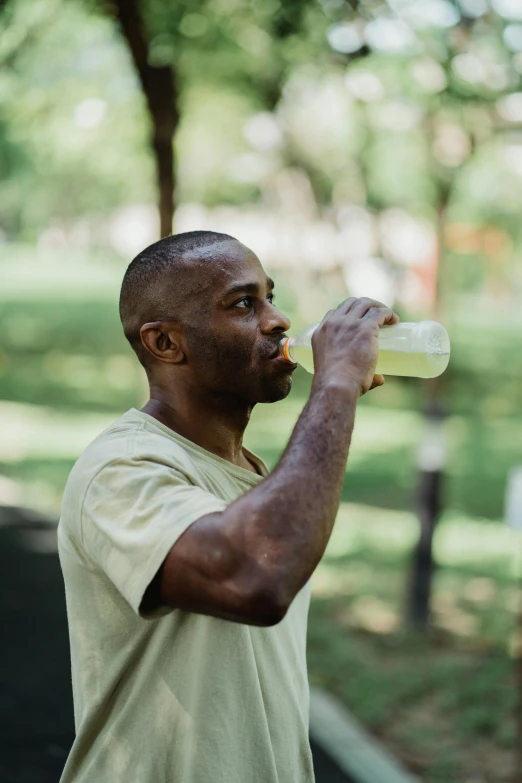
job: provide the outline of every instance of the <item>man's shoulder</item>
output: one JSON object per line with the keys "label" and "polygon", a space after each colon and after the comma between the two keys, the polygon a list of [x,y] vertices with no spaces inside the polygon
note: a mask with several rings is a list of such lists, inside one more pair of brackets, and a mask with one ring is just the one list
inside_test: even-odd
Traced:
{"label": "man's shoulder", "polygon": [[116,493],[120,493],[128,482],[141,482],[144,476],[150,477],[152,471],[157,467],[158,472],[164,472],[166,467],[189,484],[200,484],[198,470],[191,457],[180,444],[156,431],[129,411],[109,426],[92,441],[78,458],[70,471],[63,494],[59,528],[59,535],[77,537],[85,503],[96,482],[110,483]]}
{"label": "man's shoulder", "polygon": [[130,410],[103,431],[89,444],[76,461],[69,475],[65,489],[65,494],[73,492],[78,502],[94,478],[109,465],[119,464],[123,470],[135,467],[141,462],[151,462],[191,474],[193,467],[190,456],[181,444],[150,427],[136,415],[137,411]]}

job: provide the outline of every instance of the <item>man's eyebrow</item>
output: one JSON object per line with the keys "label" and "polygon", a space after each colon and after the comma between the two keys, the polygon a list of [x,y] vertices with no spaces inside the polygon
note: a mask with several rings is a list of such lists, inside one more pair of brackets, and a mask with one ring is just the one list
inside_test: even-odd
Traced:
{"label": "man's eyebrow", "polygon": [[[243,283],[238,283],[230,287],[225,294],[225,298],[241,292],[257,294],[259,291],[259,284],[256,282],[245,282]],[[269,289],[273,289],[275,285],[274,281],[271,278],[267,278],[267,285]]]}

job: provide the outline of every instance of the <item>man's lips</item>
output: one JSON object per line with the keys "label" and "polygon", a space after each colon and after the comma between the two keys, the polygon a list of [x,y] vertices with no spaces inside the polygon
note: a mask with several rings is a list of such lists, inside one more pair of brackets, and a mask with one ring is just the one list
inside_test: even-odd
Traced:
{"label": "man's lips", "polygon": [[298,364],[288,361],[285,356],[281,354],[279,348],[272,355],[268,357],[270,361],[275,361],[283,363],[286,367],[291,368],[296,368]]}
{"label": "man's lips", "polygon": [[282,354],[280,348],[280,344],[278,344],[272,353],[267,355],[267,360],[279,361],[288,367],[297,367],[297,364],[288,361]]}
{"label": "man's lips", "polygon": [[274,357],[270,360],[272,361],[284,364],[288,369],[293,369],[297,368],[297,364],[295,363],[289,362],[284,356],[278,355]]}
{"label": "man's lips", "polygon": [[280,355],[280,350],[279,345],[275,346],[271,353],[267,353],[267,355],[265,358],[269,359],[273,359]]}

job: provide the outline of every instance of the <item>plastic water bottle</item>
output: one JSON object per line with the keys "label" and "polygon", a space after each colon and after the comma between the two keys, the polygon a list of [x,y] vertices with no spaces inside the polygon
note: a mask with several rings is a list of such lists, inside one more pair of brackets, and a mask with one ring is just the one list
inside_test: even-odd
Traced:
{"label": "plastic water bottle", "polygon": [[[447,332],[442,325],[434,321],[424,321],[416,323],[402,323],[381,327],[378,334],[379,350],[376,370],[377,374],[426,378],[433,378],[442,374],[448,365],[450,356],[450,340]],[[311,342],[312,334],[319,324],[315,323],[307,327],[296,337],[287,337],[280,342],[280,354],[290,362],[297,362],[310,373],[314,372],[312,347]]]}

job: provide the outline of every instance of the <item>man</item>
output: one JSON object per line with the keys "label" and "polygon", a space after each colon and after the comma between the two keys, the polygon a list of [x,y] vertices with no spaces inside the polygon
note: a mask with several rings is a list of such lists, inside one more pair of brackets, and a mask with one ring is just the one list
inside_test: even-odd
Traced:
{"label": "man", "polygon": [[139,254],[126,271],[121,290],[120,313],[125,334],[145,369],[150,383],[150,399],[142,410],[131,409],[97,438],[80,457],[67,480],[59,528],[59,552],[65,583],[70,634],[76,737],[61,783],[312,783],[313,771],[308,738],[308,691],[305,640],[311,576],[325,550],[338,508],[358,396],[385,381],[375,374],[378,327],[399,320],[388,307],[368,299],[349,299],[327,315],[313,337],[315,373],[311,394],[278,465],[270,475],[262,460],[242,446],[243,435],[255,403],[279,401],[288,395],[295,366],[278,357],[278,346],[291,322],[274,307],[273,285],[255,254],[227,234],[192,232],[162,239]]}

